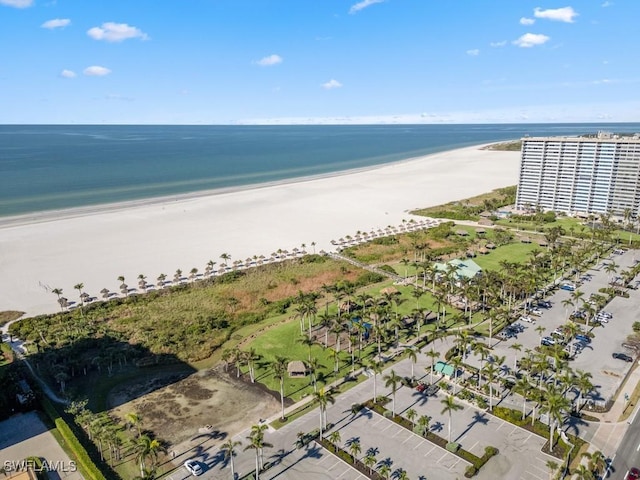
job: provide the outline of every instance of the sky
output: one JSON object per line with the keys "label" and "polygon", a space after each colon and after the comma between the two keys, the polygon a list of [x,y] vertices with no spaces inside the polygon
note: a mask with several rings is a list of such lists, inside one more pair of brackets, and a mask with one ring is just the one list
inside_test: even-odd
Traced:
{"label": "sky", "polygon": [[484,0],[0,0],[0,124],[290,124],[629,122],[639,122],[640,100],[637,93],[640,74],[637,49],[640,45],[640,1],[636,0]]}

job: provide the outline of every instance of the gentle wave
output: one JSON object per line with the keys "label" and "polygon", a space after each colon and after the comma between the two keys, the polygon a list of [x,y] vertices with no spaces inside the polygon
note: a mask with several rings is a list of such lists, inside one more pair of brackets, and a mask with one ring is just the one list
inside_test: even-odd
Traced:
{"label": "gentle wave", "polygon": [[5,216],[191,193],[201,191],[266,183],[369,167],[461,147],[520,138],[526,135],[572,135],[605,130],[617,132],[640,132],[640,124],[501,124],[497,125],[391,125],[345,126],[117,126],[66,125],[52,126],[32,125],[0,126],[0,216]]}

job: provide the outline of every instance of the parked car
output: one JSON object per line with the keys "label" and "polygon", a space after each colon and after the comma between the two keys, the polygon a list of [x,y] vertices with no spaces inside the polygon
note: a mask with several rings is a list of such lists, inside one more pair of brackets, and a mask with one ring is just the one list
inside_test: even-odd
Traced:
{"label": "parked car", "polygon": [[633,362],[633,358],[626,354],[617,352],[612,354],[612,357],[616,359],[622,360],[628,362]]}
{"label": "parked car", "polygon": [[554,339],[552,337],[548,336],[541,338],[541,345],[547,346],[551,346],[555,344],[556,343]]}
{"label": "parked car", "polygon": [[589,336],[581,334],[578,334],[574,336],[575,339],[588,344],[591,343],[591,339]]}
{"label": "parked car", "polygon": [[428,396],[432,396],[436,394],[439,391],[440,387],[436,384],[431,384],[433,385],[429,385],[424,392],[425,395]]}
{"label": "parked car", "polygon": [[574,284],[562,284],[560,287],[560,289],[573,292],[576,288]]}
{"label": "parked car", "polygon": [[609,323],[609,320],[604,316],[596,316],[595,320],[598,322],[603,323]]}
{"label": "parked car", "polygon": [[609,319],[613,318],[613,315],[609,312],[603,310],[599,312],[598,311],[597,316],[603,316]]}
{"label": "parked car", "polygon": [[639,480],[640,478],[640,469],[636,468],[637,467],[632,467],[627,473],[625,477],[625,480]]}
{"label": "parked car", "polygon": [[522,321],[529,323],[535,323],[535,320],[531,317],[527,315],[523,316],[521,316],[519,320]]}
{"label": "parked car", "polygon": [[546,300],[541,300],[537,302],[539,308],[551,308],[551,302]]}
{"label": "parked car", "polygon": [[541,310],[537,308],[534,308],[529,311],[529,312],[531,315],[540,316],[542,315],[542,311]]}
{"label": "parked car", "polygon": [[201,466],[197,461],[190,459],[191,460],[186,460],[184,464],[185,467],[192,475],[197,476],[201,475],[203,472],[203,470]]}

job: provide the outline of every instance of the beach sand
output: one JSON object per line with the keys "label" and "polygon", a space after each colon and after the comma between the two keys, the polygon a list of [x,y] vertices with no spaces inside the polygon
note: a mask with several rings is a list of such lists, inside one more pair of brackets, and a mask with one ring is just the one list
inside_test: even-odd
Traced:
{"label": "beach sand", "polygon": [[152,284],[161,272],[171,278],[179,267],[186,275],[194,267],[203,272],[209,259],[221,264],[220,254],[231,254],[231,261],[262,254],[266,256],[279,249],[291,250],[305,243],[307,251],[332,250],[331,240],[364,231],[400,224],[402,220],[411,218],[407,211],[465,198],[517,183],[520,154],[469,147],[351,173],[228,192],[218,192],[50,213],[34,216],[0,218],[0,310],[19,310],[31,315],[54,312],[59,308],[51,288],[62,288],[68,300],[78,301],[78,293],[73,286],[83,282],[86,293],[99,298],[102,287],[119,293],[118,276],[123,275],[129,287],[137,287],[139,273],[146,275]]}

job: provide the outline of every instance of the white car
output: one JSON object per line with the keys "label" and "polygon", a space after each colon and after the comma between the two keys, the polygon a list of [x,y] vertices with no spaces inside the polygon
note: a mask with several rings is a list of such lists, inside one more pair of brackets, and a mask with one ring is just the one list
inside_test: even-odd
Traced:
{"label": "white car", "polygon": [[527,315],[525,316],[521,316],[519,320],[524,322],[531,323],[535,323],[535,320],[531,317]]}
{"label": "white car", "polygon": [[535,308],[531,310],[530,309],[530,314],[533,315],[540,316],[542,315],[542,311],[540,309],[536,308]]}
{"label": "white car", "polygon": [[189,459],[191,460],[186,460],[184,464],[185,467],[192,475],[197,476],[201,475],[203,472],[203,470],[201,466],[197,461],[193,460]]}

